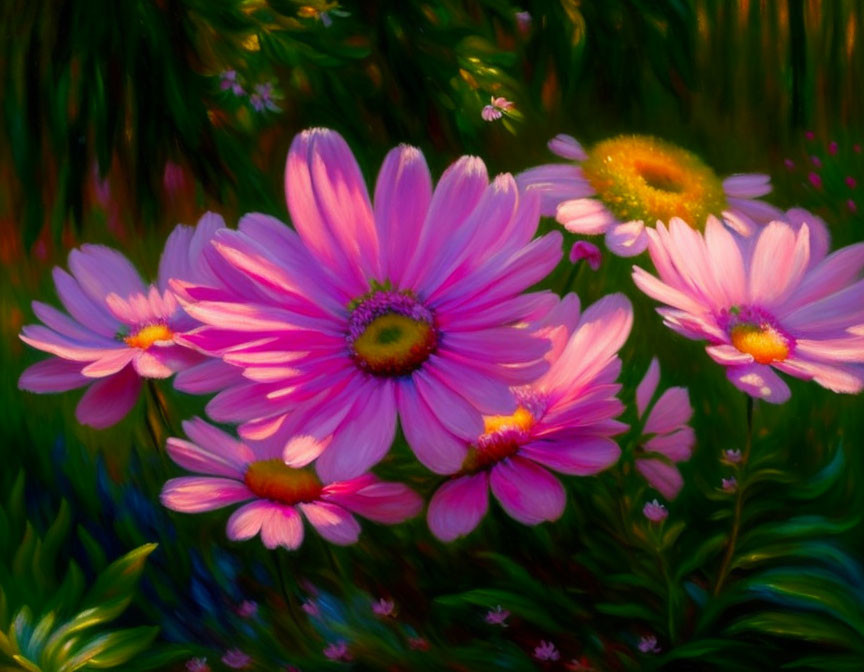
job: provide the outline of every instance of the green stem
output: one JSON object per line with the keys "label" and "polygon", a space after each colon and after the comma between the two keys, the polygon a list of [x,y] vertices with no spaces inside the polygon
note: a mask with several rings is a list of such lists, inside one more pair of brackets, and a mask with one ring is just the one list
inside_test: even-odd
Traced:
{"label": "green stem", "polygon": [[[742,483],[737,484],[732,527],[726,550],[718,575],[714,590],[714,596],[719,595],[728,577],[738,538],[740,532],[741,518],[743,508],[744,490]],[[747,467],[751,451],[752,441],[753,415],[754,402],[753,398],[747,395],[746,415],[747,419],[747,431],[745,449],[742,455],[741,464],[741,480],[743,481],[744,471]]]}

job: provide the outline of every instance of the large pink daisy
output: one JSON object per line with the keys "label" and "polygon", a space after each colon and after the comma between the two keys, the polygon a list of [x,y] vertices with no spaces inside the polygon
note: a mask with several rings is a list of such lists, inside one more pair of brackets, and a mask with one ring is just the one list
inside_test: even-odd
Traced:
{"label": "large pink daisy", "polygon": [[606,245],[614,254],[625,257],[634,256],[644,251],[648,242],[646,228],[677,216],[701,231],[710,215],[718,216],[728,226],[746,236],[752,235],[760,225],[777,218],[781,213],[776,207],[757,199],[771,192],[770,178],[762,174],[733,175],[722,180],[694,154],[665,141],[649,136],[619,136],[599,142],[587,151],[573,137],[561,134],[549,142],[549,149],[571,163],[546,164],[530,169],[516,176],[521,187],[536,190],[542,194],[542,214],[553,216],[570,232],[590,235],[605,234]]}
{"label": "large pink daisy", "polygon": [[614,419],[625,409],[616,396],[621,386],[615,382],[622,366],[617,353],[629,334],[632,323],[632,310],[629,300],[621,294],[609,295],[591,306],[580,316],[578,298],[571,293],[539,325],[553,343],[548,371],[531,384],[514,390],[520,405],[512,416],[485,416],[485,430],[463,446],[463,460],[452,479],[438,489],[429,503],[428,522],[431,530],[440,540],[449,541],[471,532],[487,512],[489,488],[509,515],[521,523],[532,525],[559,518],[565,508],[565,492],[561,482],[548,471],[581,476],[594,474],[614,464],[620,456],[620,448],[610,437],[624,431],[627,426]]}
{"label": "large pink daisy", "polygon": [[[532,241],[539,218],[537,197],[520,195],[511,175],[500,175],[490,183],[482,160],[464,156],[446,171],[434,191],[424,157],[415,147],[399,146],[387,155],[377,180],[373,207],[356,161],[342,137],[331,130],[311,129],[294,138],[285,167],[287,203],[296,232],[270,216],[254,214],[242,218],[238,231],[220,231],[213,240],[227,267],[244,277],[223,290],[205,286],[178,286],[190,314],[207,325],[186,336],[185,341],[242,369],[247,382],[226,389],[210,402],[207,414],[219,421],[244,423],[240,430],[246,438],[280,437],[287,443],[286,462],[298,468],[317,458],[316,469],[324,480],[339,480],[360,475],[384,456],[393,440],[398,415],[407,440],[422,463],[443,474],[458,470],[464,457],[464,441],[483,432],[482,414],[513,413],[516,404],[507,386],[529,383],[548,367],[543,357],[550,343],[517,325],[546,313],[557,300],[550,292],[521,293],[547,275],[561,257],[561,235],[555,232]],[[297,434],[313,436],[313,442],[290,441]]]}
{"label": "large pink daisy", "polygon": [[346,481],[322,483],[311,469],[291,469],[280,457],[282,449],[271,442],[248,444],[241,442],[200,419],[183,422],[183,429],[192,442],[172,437],[167,442],[168,453],[177,464],[191,471],[205,475],[174,478],[166,483],[161,494],[162,504],[173,510],[186,513],[196,513],[218,509],[233,504],[247,502],[233,513],[227,522],[227,536],[233,540],[247,540],[260,533],[265,547],[272,549],[279,545],[294,550],[301,545],[304,535],[301,515],[329,542],[341,545],[354,543],[359,536],[360,527],[353,513],[377,522],[394,524],[416,515],[422,509],[422,499],[403,484],[380,481],[370,473]]}
{"label": "large pink daisy", "polygon": [[774,370],[815,382],[835,392],[859,393],[864,385],[864,282],[860,279],[864,261],[864,243],[849,246],[826,256],[824,247],[811,237],[809,223],[774,221],[765,227],[753,244],[736,238],[712,217],[703,235],[675,218],[667,229],[663,224],[649,231],[649,252],[660,279],[635,266],[632,277],[642,291],[670,307],[658,309],[667,326],[689,338],[709,341],[706,351],[717,362],[726,367],[729,380],[751,396],[782,404],[790,397],[790,389]]}
{"label": "large pink daisy", "polygon": [[56,289],[69,316],[38,300],[33,302],[33,311],[44,324],[24,326],[19,338],[33,347],[56,356],[27,368],[20,377],[19,388],[39,393],[61,392],[90,385],[75,410],[78,421],[100,429],[119,422],[137,401],[141,378],[166,378],[178,371],[188,368],[193,379],[204,374],[211,380],[218,372],[226,382],[237,377],[223,362],[205,363],[201,354],[177,343],[177,334],[198,324],[183,312],[168,284],[172,278],[183,278],[190,281],[215,282],[215,277],[200,257],[217,230],[224,226],[221,217],[207,213],[195,227],[177,226],[166,243],[160,263],[157,283],[147,286],[129,261],[117,251],[100,245],[85,245],[69,253],[70,274],[57,266],[53,272]]}

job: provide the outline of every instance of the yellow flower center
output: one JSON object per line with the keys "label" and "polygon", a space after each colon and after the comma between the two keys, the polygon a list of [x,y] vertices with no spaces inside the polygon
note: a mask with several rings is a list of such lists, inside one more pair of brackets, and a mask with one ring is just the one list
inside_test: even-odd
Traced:
{"label": "yellow flower center", "polygon": [[734,347],[743,353],[750,354],[757,363],[764,364],[769,364],[773,362],[785,360],[789,354],[789,345],[783,335],[769,325],[762,326],[748,323],[741,323],[732,327],[730,331],[730,338]]}
{"label": "yellow flower center", "polygon": [[468,453],[462,465],[462,473],[476,473],[516,453],[520,446],[522,441],[535,422],[533,415],[524,406],[519,406],[514,414],[506,416],[484,416],[484,434],[479,437],[477,443],[469,448]]}
{"label": "yellow flower center", "polygon": [[173,337],[173,332],[164,324],[147,325],[124,339],[125,343],[130,346],[146,350],[157,341],[170,341]]}
{"label": "yellow flower center", "polygon": [[406,375],[420,366],[435,349],[436,335],[433,326],[427,322],[396,313],[387,313],[373,319],[353,343],[353,349],[360,367],[374,375],[387,376]]}
{"label": "yellow flower center", "polygon": [[680,217],[691,226],[701,230],[709,214],[720,215],[726,207],[726,198],[721,181],[711,169],[692,153],[661,140],[648,136],[620,136],[597,143],[588,154],[588,158],[581,165],[584,175],[596,192],[599,199],[621,222],[640,220],[652,226],[658,221],[668,222],[672,217]]}
{"label": "yellow flower center", "polygon": [[291,505],[302,502],[314,501],[320,496],[323,486],[313,471],[291,468],[279,459],[257,461],[250,464],[244,476],[244,481],[246,485],[257,497]]}

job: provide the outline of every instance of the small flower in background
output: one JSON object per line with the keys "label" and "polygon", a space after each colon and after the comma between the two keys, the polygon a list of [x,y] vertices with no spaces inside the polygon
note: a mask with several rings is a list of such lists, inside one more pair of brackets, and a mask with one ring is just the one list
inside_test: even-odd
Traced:
{"label": "small flower in background", "polygon": [[314,601],[310,600],[307,600],[302,603],[301,607],[304,612],[309,616],[315,618],[320,618],[321,614],[320,609]]}
{"label": "small flower in background", "polygon": [[704,236],[676,218],[668,229],[661,224],[651,235],[649,250],[659,278],[636,266],[633,271],[634,282],[643,292],[668,305],[658,309],[668,327],[690,339],[708,341],[705,352],[725,369],[730,382],[748,395],[776,404],[787,402],[792,392],[775,371],[814,382],[834,392],[856,394],[864,388],[864,344],[854,328],[864,322],[864,285],[857,279],[864,268],[864,244],[860,243],[827,254],[829,243],[825,222],[803,210],[789,210],[783,219],[767,225],[755,240],[744,243],[727,232],[718,221],[709,221]]}
{"label": "small flower in background", "polygon": [[810,157],[811,161],[811,162],[816,169],[820,169],[822,167],[822,163],[821,159],[817,156],[814,155]]}
{"label": "small flower in background", "polygon": [[504,610],[501,605],[497,605],[494,609],[489,610],[485,616],[485,622],[494,625],[500,625],[503,627],[507,627],[506,620],[510,614],[509,610]]}
{"label": "small flower in background", "polygon": [[552,642],[546,642],[545,640],[541,640],[540,644],[534,649],[534,656],[537,660],[544,661],[556,661],[560,659],[560,654],[555,646]]}
{"label": "small flower in background", "polygon": [[481,112],[481,117],[486,121],[493,121],[501,118],[504,112],[510,110],[514,107],[514,103],[503,97],[491,97],[491,101],[489,105],[485,106]]}
{"label": "small flower in background", "polygon": [[640,637],[638,645],[639,651],[643,653],[660,653],[661,649],[658,644],[657,638],[652,635]]}
{"label": "small flower in background", "polygon": [[341,9],[338,2],[323,2],[321,5],[323,9],[309,5],[301,6],[297,11],[298,16],[302,18],[308,18],[320,20],[322,24],[325,28],[329,28],[333,24],[332,15],[340,18],[349,17],[350,13]]}
{"label": "small flower in background", "polygon": [[788,158],[784,159],[784,164],[789,171],[793,171],[795,168],[795,162],[791,159]]}
{"label": "small flower in background", "polygon": [[648,243],[646,233],[658,222],[666,223],[679,217],[695,229],[702,229],[708,217],[716,217],[726,226],[748,237],[761,226],[783,215],[779,209],[759,199],[771,191],[770,177],[763,174],[738,174],[722,179],[696,155],[672,144],[651,136],[623,135],[600,141],[587,152],[576,139],[561,133],[549,142],[549,150],[570,162],[537,166],[516,175],[520,187],[538,192],[541,197],[541,214],[554,217],[566,229],[575,234],[594,235],[605,234],[605,246],[617,256],[630,257],[643,253]]}
{"label": "small flower in background", "polygon": [[643,513],[648,520],[656,523],[665,520],[668,516],[668,509],[656,499],[654,500],[645,504],[643,508]]}
{"label": "small flower in background", "polygon": [[185,669],[189,672],[210,672],[210,668],[207,664],[207,659],[203,657],[199,657],[188,660],[185,665]]}
{"label": "small flower in background", "polygon": [[347,642],[343,641],[339,641],[338,643],[330,643],[323,651],[323,653],[329,660],[346,662],[351,660],[351,657]]}
{"label": "small flower in background", "polygon": [[855,178],[851,176],[848,176],[845,178],[845,182],[849,189],[853,189],[857,186],[857,182]]}
{"label": "small flower in background", "polygon": [[731,477],[729,478],[722,478],[721,485],[723,491],[729,493],[734,493],[737,489],[737,481],[735,477]]}
{"label": "small flower in background", "polygon": [[589,266],[593,271],[597,271],[601,265],[602,257],[600,249],[595,245],[586,241],[576,241],[572,247],[569,256],[571,262],[576,263],[582,259],[586,260]]}
{"label": "small flower in background", "polygon": [[394,601],[382,598],[372,604],[372,610],[376,615],[384,617],[395,617],[395,605]]}
{"label": "small flower in background", "polygon": [[847,203],[847,208],[848,208],[850,212],[857,212],[857,205],[854,200],[848,198]]}
{"label": "small flower in background", "polygon": [[805,134],[805,138],[809,141],[813,141],[815,138],[815,133],[812,131],[806,131]]}
{"label": "small flower in background", "polygon": [[532,24],[532,15],[527,11],[519,11],[514,14],[518,31],[524,36],[527,35],[531,28]]}
{"label": "small flower in background", "polygon": [[271,82],[255,85],[254,90],[249,99],[251,106],[258,112],[262,112],[266,109],[275,112],[281,111],[281,109],[275,102],[273,98],[274,94],[274,86]]}
{"label": "small flower in background", "polygon": [[818,189],[822,189],[822,180],[821,176],[811,171],[808,175],[808,179],[813,186]]}
{"label": "small flower in background", "polygon": [[828,146],[828,150],[829,154],[834,155],[836,155],[838,151],[838,143],[835,141],[831,141]]}
{"label": "small flower in background", "polygon": [[[677,496],[683,485],[683,479],[675,463],[689,460],[695,441],[694,430],[687,424],[694,412],[690,404],[688,389],[681,387],[671,387],[664,391],[652,408],[644,424],[635,463],[637,469],[650,484],[670,501]],[[660,376],[659,361],[654,357],[645,375],[637,387],[636,394],[637,416],[642,418],[655,394]],[[660,457],[651,457],[652,453]]]}
{"label": "small flower in background", "polygon": [[723,452],[723,457],[724,461],[730,464],[739,464],[742,460],[742,454],[740,450],[734,449],[729,449]]}
{"label": "small flower in background", "polygon": [[234,669],[243,669],[249,666],[252,661],[252,657],[238,649],[232,649],[225,652],[221,660],[225,665]]}
{"label": "small flower in background", "polygon": [[860,144],[857,144],[853,145],[853,150],[856,154],[860,154],[862,151],[861,145]]}
{"label": "small flower in background", "polygon": [[570,672],[592,672],[594,669],[589,660],[586,656],[583,656],[579,659],[573,659],[568,663],[565,664],[565,668]]}
{"label": "small flower in background", "polygon": [[220,75],[220,89],[224,91],[229,90],[236,96],[244,95],[245,91],[240,83],[238,73],[234,69],[223,71]]}
{"label": "small flower in background", "polygon": [[408,643],[409,647],[413,650],[425,651],[429,650],[430,646],[428,640],[419,636],[414,637],[408,637]]}
{"label": "small flower in background", "polygon": [[[280,441],[242,443],[199,418],[183,422],[183,429],[193,442],[171,437],[166,444],[167,452],[178,465],[204,475],[173,478],[164,485],[160,498],[164,506],[179,512],[198,513],[252,500],[234,511],[226,525],[227,536],[234,541],[249,539],[259,534],[265,547],[271,549],[281,546],[290,550],[298,548],[304,539],[303,518],[328,542],[340,545],[353,544],[357,539],[361,530],[354,513],[381,523],[394,524],[419,513],[423,503],[418,495],[402,484],[385,482],[370,474],[340,481],[322,482],[312,469],[289,467],[281,458],[285,445]],[[309,444],[304,448],[312,452],[316,446]],[[309,436],[299,439],[310,443]]]}
{"label": "small flower in background", "polygon": [[245,600],[237,607],[237,613],[241,618],[248,619],[254,618],[258,612],[258,605],[255,601]]}

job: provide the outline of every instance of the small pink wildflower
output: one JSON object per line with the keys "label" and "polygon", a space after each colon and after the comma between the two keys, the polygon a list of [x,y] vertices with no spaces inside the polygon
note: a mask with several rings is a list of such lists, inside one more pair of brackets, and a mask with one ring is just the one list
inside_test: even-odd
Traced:
{"label": "small pink wildflower", "polygon": [[336,643],[332,643],[323,650],[324,656],[331,660],[346,662],[351,660],[351,656],[349,651],[347,642],[343,641]]}
{"label": "small pink wildflower", "polygon": [[592,271],[597,271],[601,264],[602,258],[602,254],[599,248],[595,245],[586,241],[576,241],[572,247],[569,256],[571,262],[576,263],[581,260],[586,260]]}
{"label": "small pink wildflower", "polygon": [[556,661],[560,659],[560,654],[555,646],[552,642],[548,642],[541,640],[540,645],[537,646],[534,651],[534,656],[537,660],[544,661]]}
{"label": "small pink wildflower", "polygon": [[494,625],[500,625],[503,627],[507,627],[506,620],[510,614],[509,610],[504,610],[501,605],[497,605],[494,609],[488,611],[485,617],[486,623]]}
{"label": "small pink wildflower", "polygon": [[510,110],[514,107],[514,103],[503,97],[491,97],[489,105],[485,106],[481,112],[481,117],[486,121],[493,121],[501,118],[504,111]]}
{"label": "small pink wildflower", "polygon": [[409,647],[413,650],[425,651],[429,650],[429,641],[422,637],[418,636],[416,637],[408,637],[408,643]]}
{"label": "small pink wildflower", "polygon": [[394,601],[382,598],[372,604],[372,610],[376,615],[384,617],[395,617],[395,605]]}
{"label": "small pink wildflower", "polygon": [[221,73],[220,89],[224,91],[229,90],[236,96],[242,96],[245,92],[240,83],[238,73],[234,70],[228,70]]}
{"label": "small pink wildflower", "polygon": [[502,112],[496,108],[491,105],[487,105],[482,108],[481,114],[481,118],[488,122],[494,121],[502,117]]}
{"label": "small pink wildflower", "polygon": [[795,162],[791,159],[787,158],[784,160],[784,164],[789,171],[793,171],[795,168]]}
{"label": "small pink wildflower", "polygon": [[815,133],[812,131],[806,131],[805,134],[805,138],[809,141],[813,141],[815,138]]}
{"label": "small pink wildflower", "polygon": [[857,206],[854,200],[848,198],[847,203],[847,208],[848,208],[850,212],[857,212]]}
{"label": "small pink wildflower", "polygon": [[847,176],[845,179],[845,182],[848,187],[848,188],[853,189],[857,186],[857,182],[855,178],[851,176]]}
{"label": "small pink wildflower", "polygon": [[856,154],[860,154],[862,150],[861,146],[860,144],[857,144],[853,145],[853,150]]}
{"label": "small pink wildflower", "polygon": [[262,112],[266,109],[275,112],[281,111],[281,109],[275,102],[273,98],[274,90],[274,86],[271,82],[255,85],[254,92],[250,96],[250,105],[258,112]]}
{"label": "small pink wildflower", "polygon": [[836,155],[838,151],[838,143],[835,141],[831,141],[828,146],[828,150],[831,155]]}
{"label": "small pink wildflower", "polygon": [[257,615],[258,609],[258,605],[255,601],[245,600],[237,607],[237,613],[241,618],[248,619],[253,618]]}
{"label": "small pink wildflower", "polygon": [[185,669],[189,672],[210,672],[210,668],[207,664],[207,659],[203,657],[193,658],[187,661],[185,665]]}
{"label": "small pink wildflower", "polygon": [[238,649],[232,649],[225,652],[221,660],[224,664],[234,669],[243,669],[249,666],[252,661],[250,656]]}
{"label": "small pink wildflower", "polygon": [[808,179],[813,186],[818,189],[822,189],[822,178],[816,173],[812,172],[808,174]]}
{"label": "small pink wildflower", "polygon": [[739,464],[742,460],[742,454],[740,450],[734,449],[730,449],[725,451],[724,452],[724,461],[731,464]]}
{"label": "small pink wildflower", "polygon": [[302,610],[306,613],[311,617],[316,618],[320,618],[321,615],[320,610],[316,603],[311,600],[305,600],[301,606]]}
{"label": "small pink wildflower", "polygon": [[643,508],[643,513],[647,519],[655,523],[665,520],[668,516],[668,509],[656,499],[654,500],[645,504]]}
{"label": "small pink wildflower", "polygon": [[656,636],[650,635],[648,636],[644,636],[640,638],[638,646],[639,650],[643,653],[660,653],[661,649],[658,644]]}
{"label": "small pink wildflower", "polygon": [[737,481],[735,477],[727,478],[723,478],[721,482],[721,486],[723,491],[729,493],[734,493],[737,489]]}
{"label": "small pink wildflower", "polygon": [[809,157],[811,158],[811,162],[813,165],[817,170],[821,168],[822,166],[822,162],[820,158],[814,155],[814,156]]}

